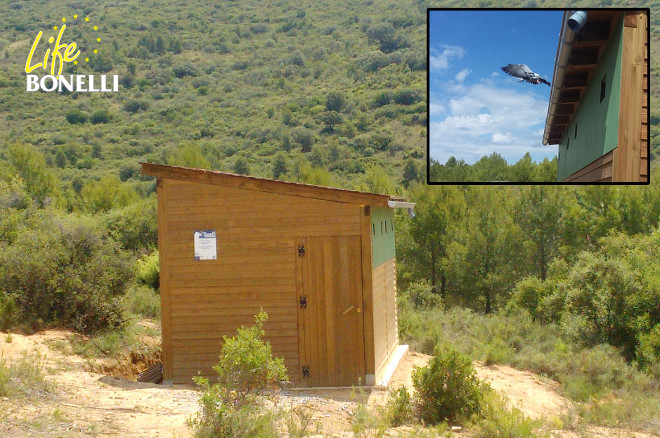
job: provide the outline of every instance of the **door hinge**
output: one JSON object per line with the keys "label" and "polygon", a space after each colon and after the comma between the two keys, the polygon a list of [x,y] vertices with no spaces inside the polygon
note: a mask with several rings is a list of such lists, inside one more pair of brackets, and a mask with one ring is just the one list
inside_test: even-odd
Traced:
{"label": "door hinge", "polygon": [[303,245],[299,245],[298,248],[298,255],[301,259],[302,258],[305,256],[305,246]]}
{"label": "door hinge", "polygon": [[301,297],[300,295],[300,299],[299,304],[300,302],[300,308],[305,309],[307,308],[307,299],[306,295],[302,295]]}
{"label": "door hinge", "polygon": [[305,378],[309,377],[310,373],[309,367],[308,365],[304,365],[303,367],[302,365],[302,377]]}

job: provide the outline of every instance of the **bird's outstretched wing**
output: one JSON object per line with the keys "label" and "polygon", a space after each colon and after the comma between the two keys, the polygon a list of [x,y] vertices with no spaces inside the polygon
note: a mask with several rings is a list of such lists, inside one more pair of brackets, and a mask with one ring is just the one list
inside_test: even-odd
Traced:
{"label": "bird's outstretched wing", "polygon": [[542,82],[548,85],[552,85],[548,81],[544,79],[538,74],[533,72],[527,65],[523,64],[509,64],[506,66],[501,68],[504,72],[510,75],[518,78],[527,82],[534,84],[538,84]]}
{"label": "bird's outstretched wing", "polygon": [[523,64],[509,64],[502,68],[503,71],[512,76],[527,80],[533,73],[527,65]]}

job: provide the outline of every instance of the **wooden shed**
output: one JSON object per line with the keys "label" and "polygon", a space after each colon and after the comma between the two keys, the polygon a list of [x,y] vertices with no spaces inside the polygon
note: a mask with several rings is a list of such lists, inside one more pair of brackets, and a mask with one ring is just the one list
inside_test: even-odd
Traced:
{"label": "wooden shed", "polygon": [[[614,182],[647,183],[649,179],[649,137],[648,60],[649,10],[590,9],[578,11],[567,11],[564,16],[555,64],[553,81],[543,141],[544,144],[558,144],[558,181],[573,182]],[[583,21],[574,19],[576,13],[585,17]]]}
{"label": "wooden shed", "polygon": [[412,204],[389,196],[196,169],[142,163],[142,173],[157,177],[159,254],[162,315],[162,356],[164,380],[188,384],[195,375],[214,377],[212,366],[217,363],[223,335],[233,336],[241,325],[251,325],[261,307],[269,316],[264,329],[275,356],[284,358],[291,380],[298,386],[327,386],[372,385],[379,382],[398,345],[397,324],[393,207],[412,208]]}

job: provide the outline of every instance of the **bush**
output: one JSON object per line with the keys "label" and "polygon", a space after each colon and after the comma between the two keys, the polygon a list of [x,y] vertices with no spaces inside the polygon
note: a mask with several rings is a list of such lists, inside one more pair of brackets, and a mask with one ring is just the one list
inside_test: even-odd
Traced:
{"label": "bush", "polygon": [[123,208],[110,210],[104,217],[103,222],[108,232],[113,239],[120,243],[123,248],[127,250],[137,251],[147,249],[154,249],[157,245],[157,229],[156,206],[156,198],[152,198],[132,204]]}
{"label": "bush", "polygon": [[196,69],[190,64],[186,64],[182,65],[176,66],[173,69],[174,74],[176,78],[182,78],[188,76],[194,77],[198,76],[198,73]]}
{"label": "bush", "polygon": [[67,121],[71,124],[83,124],[87,121],[88,117],[87,115],[78,109],[72,109],[68,111],[67,111],[65,115]]}
{"label": "bush", "polygon": [[401,425],[409,423],[413,418],[413,410],[411,397],[404,385],[391,392],[386,407],[386,416],[390,425],[397,427]]}
{"label": "bush", "polygon": [[505,400],[493,391],[491,389],[484,394],[482,405],[482,415],[476,422],[475,432],[474,436],[480,438],[494,438],[498,437],[507,438],[517,438],[534,437],[539,436],[534,432],[539,426],[539,422],[535,422],[524,415],[519,409],[507,407]]}
{"label": "bush", "polygon": [[91,117],[91,121],[93,124],[97,124],[106,123],[110,122],[111,118],[109,111],[106,109],[101,109],[94,112]]}
{"label": "bush", "polygon": [[142,256],[137,262],[137,272],[139,281],[155,290],[159,290],[159,255],[157,249],[150,254]]}
{"label": "bush", "polygon": [[476,376],[475,371],[469,358],[450,347],[436,347],[436,354],[425,367],[415,369],[412,376],[416,394],[416,405],[419,417],[427,424],[436,424],[445,421],[454,421],[468,418],[472,415],[480,412],[485,385],[479,382]]}
{"label": "bush", "polygon": [[201,398],[202,412],[192,422],[195,429],[195,435],[199,437],[223,437],[278,436],[274,419],[276,415],[273,411],[265,410],[258,404],[258,396],[264,393],[268,387],[279,381],[288,380],[285,366],[282,358],[273,358],[270,344],[263,340],[264,333],[263,324],[267,319],[267,314],[262,311],[255,316],[255,326],[239,328],[236,337],[223,337],[223,343],[218,364],[213,367],[218,375],[218,383],[210,385],[208,379],[203,377],[193,377],[194,381],[205,390]]}
{"label": "bush", "polygon": [[441,296],[433,292],[432,287],[427,281],[421,281],[410,284],[406,292],[410,303],[417,309],[427,309],[442,307],[442,301]]}
{"label": "bush", "polygon": [[293,136],[294,141],[300,144],[302,148],[302,152],[310,152],[315,142],[314,134],[310,130],[303,128],[299,128],[298,130],[294,131]]}
{"label": "bush", "polygon": [[512,296],[507,305],[507,309],[508,313],[513,314],[519,309],[525,309],[536,319],[541,319],[543,316],[539,309],[542,299],[546,293],[545,283],[537,277],[531,276],[521,280],[515,285]]}
{"label": "bush", "polygon": [[136,100],[130,100],[124,104],[123,109],[128,112],[133,114],[147,109],[149,105],[146,101]]}
{"label": "bush", "polygon": [[19,309],[15,301],[15,297],[5,292],[0,289],[0,330],[8,330],[18,324],[18,319]]}
{"label": "bush", "polygon": [[117,298],[122,294],[127,283],[134,275],[129,254],[121,252],[118,245],[88,221],[69,217],[59,217],[52,211],[39,211],[35,217],[30,218],[29,225],[19,230],[19,237],[10,245],[0,241],[0,290],[12,291],[14,303],[17,308],[17,319],[27,324],[58,324],[86,333],[106,328],[120,326],[123,320],[121,308]]}
{"label": "bush", "polygon": [[[642,368],[647,369],[651,369],[655,364],[656,368],[660,363],[660,324],[656,324],[650,332],[645,334],[640,334],[639,339],[639,344],[636,351],[636,355],[637,361]],[[0,312],[0,319],[1,317],[1,310]]]}
{"label": "bush", "polygon": [[151,287],[143,286],[136,286],[130,289],[124,296],[122,300],[122,304],[126,311],[139,316],[156,319],[160,317],[160,295],[154,291]]}

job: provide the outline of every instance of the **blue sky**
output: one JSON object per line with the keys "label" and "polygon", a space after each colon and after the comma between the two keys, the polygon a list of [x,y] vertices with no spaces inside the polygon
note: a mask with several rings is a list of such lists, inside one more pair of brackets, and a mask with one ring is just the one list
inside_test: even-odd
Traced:
{"label": "blue sky", "polygon": [[535,72],[551,82],[561,27],[563,11],[512,11],[508,10],[460,11],[430,11],[429,26],[429,66],[430,70],[429,93],[429,116],[430,156],[443,164],[452,156],[472,164],[483,156],[496,152],[503,156],[509,164],[513,164],[529,152],[535,161],[555,157],[558,146],[542,146],[542,138],[551,87],[544,84],[532,84],[522,82],[502,72],[500,68],[509,64],[526,64]]}

